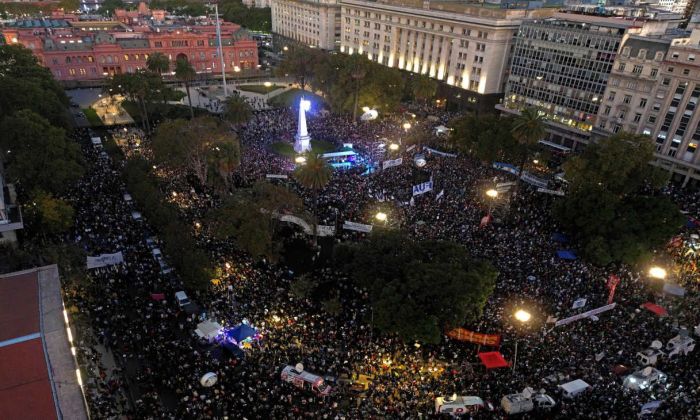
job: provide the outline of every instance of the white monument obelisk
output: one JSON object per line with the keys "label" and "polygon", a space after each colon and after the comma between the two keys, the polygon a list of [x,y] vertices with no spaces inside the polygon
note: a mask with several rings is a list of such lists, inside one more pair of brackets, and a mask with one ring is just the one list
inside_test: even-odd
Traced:
{"label": "white monument obelisk", "polygon": [[311,150],[310,137],[308,133],[306,121],[305,112],[310,109],[310,101],[306,100],[302,97],[299,104],[298,131],[295,137],[294,150],[298,153],[304,153]]}

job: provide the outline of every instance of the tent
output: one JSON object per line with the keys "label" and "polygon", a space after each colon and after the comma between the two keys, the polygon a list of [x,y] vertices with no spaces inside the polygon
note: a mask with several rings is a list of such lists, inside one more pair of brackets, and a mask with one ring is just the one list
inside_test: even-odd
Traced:
{"label": "tent", "polygon": [[565,235],[561,233],[556,232],[552,234],[552,239],[554,242],[563,243],[567,243],[568,241],[568,237]]}
{"label": "tent", "polygon": [[233,340],[237,343],[240,343],[245,340],[255,336],[258,333],[256,329],[246,324],[241,324],[227,333],[227,336]]}
{"label": "tent", "polygon": [[576,260],[577,258],[576,254],[572,251],[570,250],[558,250],[556,253],[557,257],[558,257],[565,260]]}
{"label": "tent", "polygon": [[205,338],[208,340],[215,338],[223,329],[221,325],[216,322],[210,320],[206,320],[198,324],[195,332],[199,338]]}
{"label": "tent", "polygon": [[660,306],[650,302],[647,302],[642,305],[642,307],[652,312],[658,316],[661,317],[669,316],[667,310]]}
{"label": "tent", "polygon": [[506,361],[501,353],[497,351],[491,352],[485,352],[477,353],[482,363],[487,369],[491,369],[507,367],[511,364]]}
{"label": "tent", "polygon": [[242,350],[236,345],[230,342],[226,341],[221,344],[221,345],[224,350],[224,352],[227,352],[231,354],[235,357],[239,359],[244,359],[245,357],[245,352]]}

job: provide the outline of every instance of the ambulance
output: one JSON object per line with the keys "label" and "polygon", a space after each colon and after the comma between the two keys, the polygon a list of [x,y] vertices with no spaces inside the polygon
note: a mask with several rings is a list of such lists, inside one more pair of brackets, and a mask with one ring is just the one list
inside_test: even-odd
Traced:
{"label": "ambulance", "polygon": [[287,365],[282,370],[281,375],[281,379],[285,382],[289,383],[298,388],[310,391],[320,396],[328,396],[331,391],[331,387],[327,385],[322,377],[303,370],[303,364],[298,364],[295,366]]}

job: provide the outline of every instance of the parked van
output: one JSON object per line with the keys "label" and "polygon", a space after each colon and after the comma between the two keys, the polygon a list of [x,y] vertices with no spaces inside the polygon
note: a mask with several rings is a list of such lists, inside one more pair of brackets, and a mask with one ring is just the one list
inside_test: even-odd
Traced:
{"label": "parked van", "polygon": [[283,381],[291,384],[298,388],[310,391],[320,396],[325,396],[329,395],[331,391],[331,387],[327,385],[322,377],[303,370],[303,364],[297,364],[296,366],[286,365],[281,372],[281,378]]}
{"label": "parked van", "polygon": [[679,335],[669,340],[666,346],[666,349],[668,353],[668,358],[676,355],[686,355],[694,350],[695,346],[695,340],[687,335],[685,336]]}
{"label": "parked van", "polygon": [[581,394],[592,388],[592,386],[580,379],[575,380],[558,386],[562,391],[564,398],[572,399]]}
{"label": "parked van", "polygon": [[543,393],[536,393],[530,388],[526,388],[523,392],[504,396],[501,400],[501,405],[504,411],[508,414],[517,414],[531,411],[536,408],[547,410],[553,408],[555,404],[554,399]]}
{"label": "parked van", "polygon": [[651,367],[647,367],[626,377],[623,382],[623,387],[634,390],[643,390],[651,388],[656,384],[661,384],[665,383],[667,379],[667,375],[656,368]]}
{"label": "parked van", "polygon": [[176,300],[178,304],[181,308],[190,304],[191,302],[188,297],[184,291],[179,291],[175,293]]}
{"label": "parked van", "polygon": [[435,400],[435,414],[449,414],[453,416],[460,416],[466,414],[473,413],[485,408],[490,411],[493,410],[493,406],[489,403],[483,401],[479,396],[458,396],[455,394],[448,397],[437,397]]}

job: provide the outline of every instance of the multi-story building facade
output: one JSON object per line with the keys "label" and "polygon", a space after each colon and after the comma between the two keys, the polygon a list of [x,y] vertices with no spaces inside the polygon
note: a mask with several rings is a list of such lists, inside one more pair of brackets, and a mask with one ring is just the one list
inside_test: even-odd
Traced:
{"label": "multi-story building facade", "polygon": [[524,22],[516,35],[505,97],[502,104],[496,107],[507,113],[516,114],[525,106],[535,107],[546,116],[549,141],[574,149],[589,142],[620,46],[629,35],[659,36],[664,33],[668,25],[662,22],[562,13],[557,13],[553,19],[536,20]]}
{"label": "multi-story building facade", "polygon": [[605,94],[606,100],[600,112],[597,125],[603,135],[623,131],[649,135],[656,147],[655,160],[653,164],[671,171],[675,180],[684,184],[700,185],[700,154],[698,150],[700,142],[700,113],[696,112],[700,94],[700,29],[694,29],[689,36],[670,39],[654,39],[631,37],[623,44],[621,53],[616,60],[610,83]]}
{"label": "multi-story building facade", "polygon": [[658,0],[655,5],[659,8],[673,13],[681,14],[681,15],[685,14],[688,8],[689,4],[689,0]]}
{"label": "multi-story building facade", "polygon": [[341,52],[349,54],[363,54],[372,60],[390,67],[394,67],[434,78],[458,89],[450,89],[456,98],[464,96],[475,102],[490,102],[490,110],[503,92],[508,57],[514,34],[524,19],[551,15],[555,9],[503,9],[441,1],[394,1],[340,0],[342,25],[341,36]]}
{"label": "multi-story building facade", "polygon": [[338,48],[338,41],[340,33],[340,9],[337,0],[272,0],[271,8],[272,22],[272,31],[275,37],[274,44],[280,49],[287,43],[298,43],[309,47],[327,50],[334,50]]}
{"label": "multi-story building facade", "polygon": [[271,7],[272,1],[273,0],[242,0],[243,4],[250,8],[266,8]]}
{"label": "multi-story building facade", "polygon": [[[18,21],[12,26],[1,29],[4,42],[10,44],[20,44],[30,49],[44,66],[50,69],[56,79],[64,81],[97,79],[111,75],[132,72],[145,67],[149,55],[159,51],[169,57],[172,67],[178,58],[186,58],[198,73],[219,73],[221,68],[215,22],[205,20],[193,25],[187,25],[174,22],[158,23],[148,18],[129,26],[117,21],[71,21],[59,19],[50,19]],[[235,72],[258,69],[257,43],[238,25],[221,21],[221,33],[225,72]]]}

